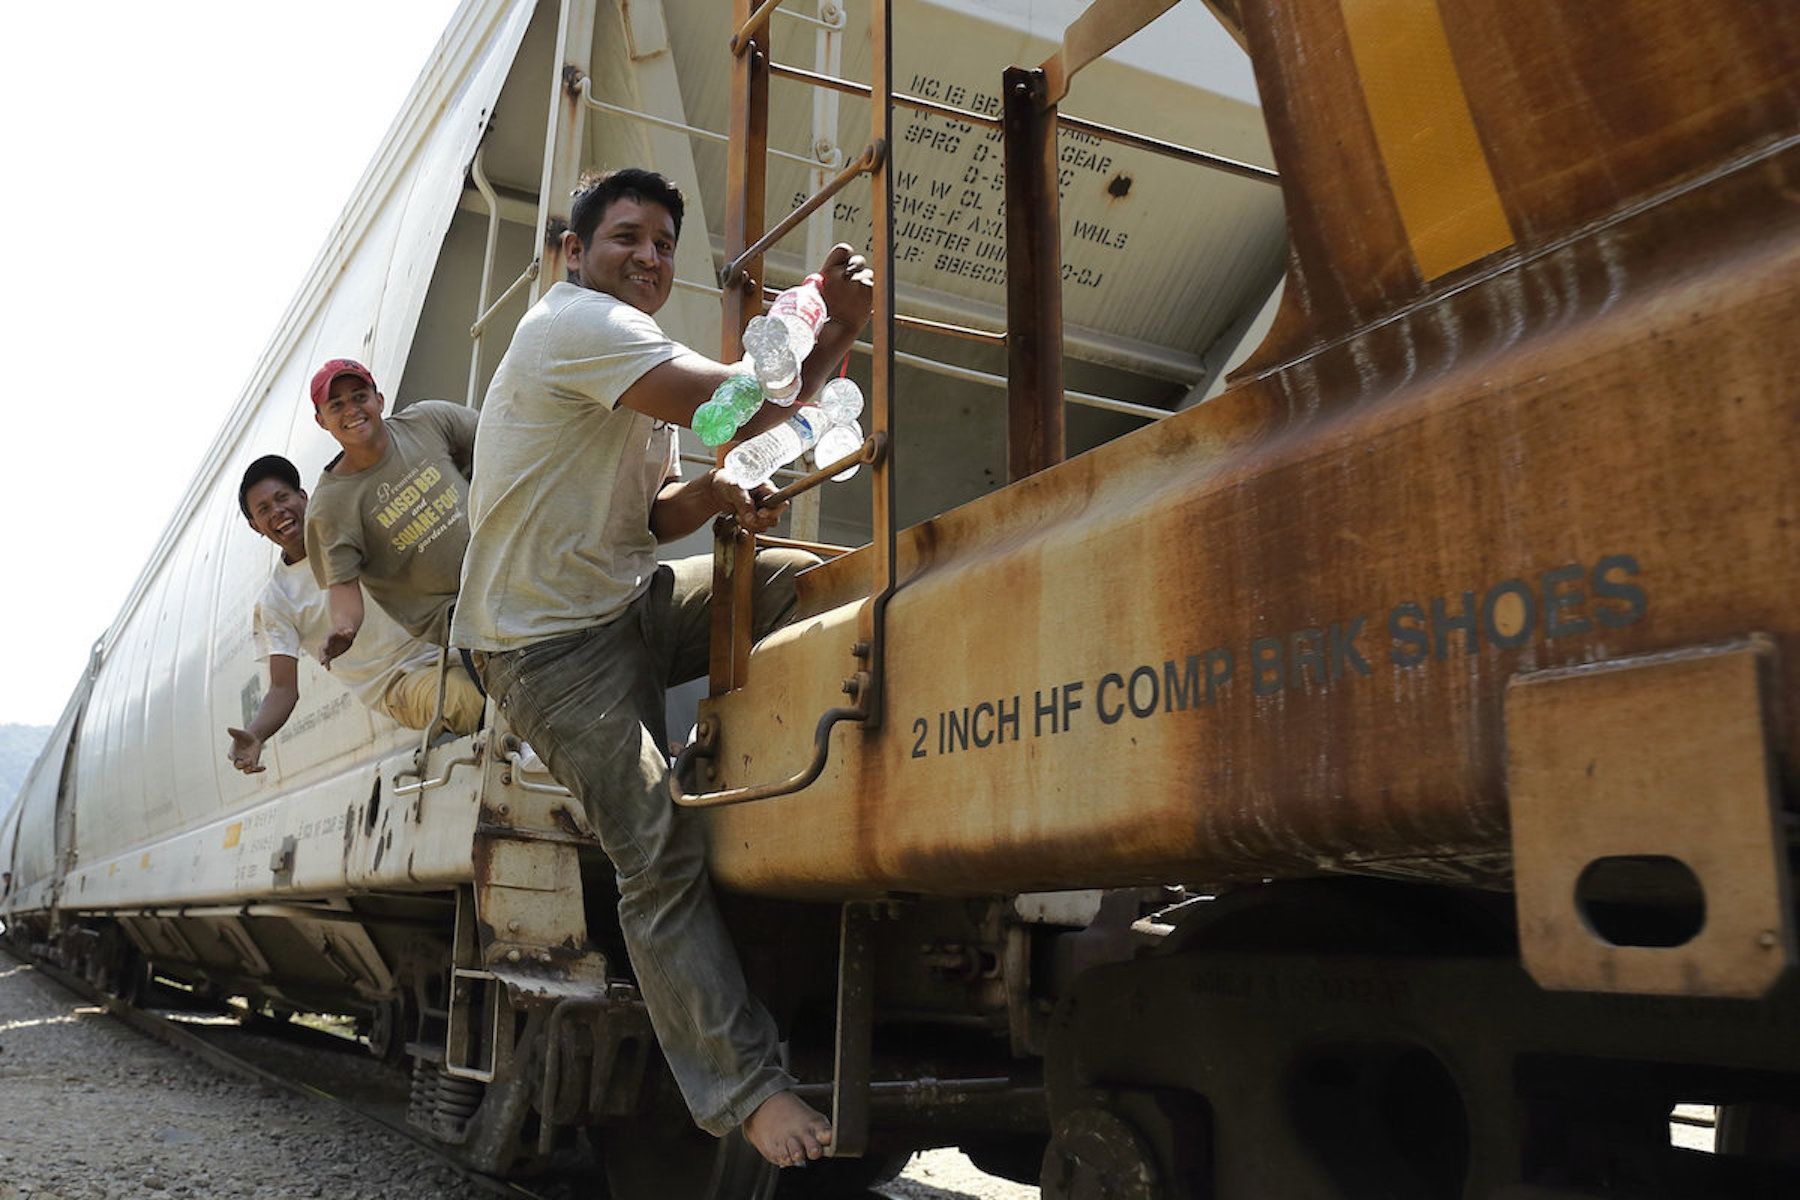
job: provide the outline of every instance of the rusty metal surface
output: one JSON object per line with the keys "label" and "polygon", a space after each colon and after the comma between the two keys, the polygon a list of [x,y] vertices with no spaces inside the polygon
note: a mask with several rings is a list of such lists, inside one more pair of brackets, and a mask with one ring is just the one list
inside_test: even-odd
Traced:
{"label": "rusty metal surface", "polygon": [[[729,137],[726,167],[726,208],[723,226],[725,259],[733,262],[764,233],[768,134],[769,76],[766,43],[753,38],[734,54],[731,66],[729,100]],[[742,684],[749,654],[751,613],[747,602],[749,570],[754,552],[753,542],[733,525],[717,525],[709,666],[709,691],[716,696]],[[752,318],[762,312],[763,262],[760,254],[736,265],[741,273],[735,285],[725,287],[722,302],[721,348],[723,361],[734,362],[742,355],[741,333]],[[732,0],[733,27],[745,29],[753,16],[751,0]],[[732,578],[743,579],[743,587],[733,590]],[[723,463],[722,447],[716,457]]]}
{"label": "rusty metal surface", "polygon": [[[1264,83],[1302,253],[1289,292],[1311,293],[1236,386],[1213,401],[905,532],[896,551],[901,588],[891,607],[890,725],[878,739],[843,734],[826,774],[802,795],[715,816],[714,868],[732,886],[792,894],[1002,890],[1347,871],[1505,886],[1509,873],[1500,698],[1513,674],[1702,644],[1760,629],[1791,641],[1800,562],[1793,539],[1800,432],[1790,388],[1800,364],[1789,333],[1800,314],[1800,229],[1791,200],[1800,161],[1780,108],[1764,107],[1764,150],[1745,160],[1728,140],[1712,165],[1693,162],[1685,130],[1668,134],[1661,191],[1620,193],[1610,216],[1570,229],[1515,212],[1523,253],[1423,289],[1400,240],[1376,248],[1380,215],[1342,245],[1328,241],[1341,186],[1292,173],[1324,130],[1342,126],[1342,100],[1317,86],[1273,93]],[[868,554],[845,555],[802,578],[804,620],[767,642],[757,685],[712,709],[723,719],[721,771],[726,784],[785,774],[806,750],[793,716],[824,708],[854,634],[846,606],[867,593]],[[1778,749],[1793,744],[1794,678],[1784,665]],[[1768,98],[1767,80],[1750,77],[1738,112]],[[1504,167],[1496,175],[1504,196],[1522,195]],[[1478,121],[1493,99],[1470,89]],[[1656,139],[1618,149],[1635,161]]]}
{"label": "rusty metal surface", "polygon": [[[1800,129],[1800,9],[1782,0],[1752,0],[1710,11],[1697,37],[1693,8],[1677,0],[1632,0],[1598,11],[1541,0],[1499,8],[1476,0],[1443,0],[1436,8],[1483,153],[1518,245],[1493,257],[1496,263],[1550,249],[1576,231],[1651,198],[1677,180],[1695,180]],[[1288,282],[1276,326],[1241,375],[1257,375],[1428,295],[1406,233],[1339,4],[1295,5],[1246,0],[1237,5],[1283,181],[1290,239]],[[1440,95],[1432,80],[1414,77],[1420,104]],[[1671,252],[1689,257],[1693,248],[1670,246]],[[1478,263],[1454,279],[1482,273]]]}
{"label": "rusty metal surface", "polygon": [[[1537,983],[1550,989],[1756,998],[1764,994],[1791,965],[1795,952],[1787,853],[1770,752],[1765,677],[1772,668],[1773,644],[1759,639],[1706,650],[1520,677],[1506,694],[1507,783],[1523,961]],[[1646,859],[1685,864],[1699,883],[1702,919],[1691,940],[1678,944],[1613,944],[1582,912],[1584,873],[1601,860]]]}
{"label": "rusty metal surface", "polygon": [[1065,458],[1062,334],[1062,292],[1055,96],[1050,93],[1044,70],[1012,67],[1002,77],[1005,162],[1008,338],[1007,345],[1008,438],[1008,481],[1017,481]]}

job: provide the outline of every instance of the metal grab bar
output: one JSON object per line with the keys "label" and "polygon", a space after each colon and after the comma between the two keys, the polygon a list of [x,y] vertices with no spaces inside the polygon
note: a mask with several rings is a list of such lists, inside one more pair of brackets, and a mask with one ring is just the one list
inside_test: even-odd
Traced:
{"label": "metal grab bar", "polygon": [[720,272],[721,287],[728,288],[738,285],[746,279],[743,265],[757,258],[845,187],[856,177],[874,170],[885,160],[887,148],[885,141],[875,140],[867,146],[857,160],[847,165],[828,183],[724,266]]}
{"label": "metal grab bar", "polygon": [[[908,108],[941,116],[947,119],[976,126],[998,130],[1003,125],[999,118],[908,94],[895,92],[891,96],[892,103]],[[864,98],[872,97],[872,86],[854,81],[810,71],[770,60],[769,72],[772,77],[786,78],[826,89]]]}
{"label": "metal grab bar", "polygon": [[854,464],[877,465],[884,456],[886,441],[885,433],[877,431],[867,437],[858,449],[834,462],[821,466],[785,487],[767,496],[758,499],[758,507],[773,507],[817,486]]}
{"label": "metal grab bar", "polygon": [[[1006,344],[1007,334],[1004,330],[996,331],[896,313],[893,320],[900,327],[944,335],[949,337],[998,345]],[[675,288],[719,298],[723,293],[719,287],[678,277],[672,282]],[[763,288],[764,299],[772,299],[780,295],[782,290],[765,284]]]}
{"label": "metal grab bar", "polygon": [[470,338],[479,338],[489,321],[496,312],[515,296],[520,289],[530,282],[538,278],[542,265],[541,256],[533,258],[524,271],[477,319],[470,328]]}
{"label": "metal grab bar", "polygon": [[[822,715],[815,730],[813,756],[805,768],[778,783],[742,787],[716,792],[688,793],[683,786],[682,779],[697,760],[717,758],[718,725],[711,717],[702,719],[697,729],[698,737],[681,751],[669,776],[669,789],[674,804],[686,808],[721,807],[787,795],[807,787],[820,776],[829,757],[830,731],[842,721],[865,721],[868,714],[861,698],[856,705],[830,708]],[[868,695],[867,672],[859,672],[845,683],[846,691],[855,691],[862,697]]]}
{"label": "metal grab bar", "polygon": [[[1058,113],[1057,120],[1059,127],[1182,161],[1265,183],[1280,183],[1280,175],[1274,170],[1097,122]],[[894,93],[891,100],[894,104],[972,126],[998,130],[1003,126],[1000,118],[902,93]],[[872,88],[856,81],[825,75],[771,60],[768,69],[771,77],[788,79],[862,98],[871,98]]]}
{"label": "metal grab bar", "polygon": [[562,797],[572,797],[573,793],[567,788],[559,784],[542,784],[529,782],[526,778],[526,772],[521,753],[515,750],[507,754],[504,761],[511,767],[510,780],[502,781],[525,792]]}
{"label": "metal grab bar", "polygon": [[[455,769],[461,766],[478,766],[482,760],[479,745],[475,753],[450,760],[445,766],[441,776],[433,779],[425,779],[417,783],[395,787],[392,792],[396,796],[406,796],[420,793],[447,785]],[[408,771],[396,776],[397,778],[418,772]]]}
{"label": "metal grab bar", "polygon": [[735,56],[742,54],[753,42],[754,38],[763,30],[774,10],[778,7],[780,0],[765,0],[732,36],[729,43],[730,52]]}
{"label": "metal grab bar", "polygon": [[[729,144],[728,136],[714,131],[597,99],[591,92],[591,77],[583,75],[577,87],[578,95],[589,107],[716,143]],[[809,157],[778,149],[765,147],[765,152],[771,156],[812,168],[839,166],[842,152],[834,147],[828,157]]]}
{"label": "metal grab bar", "polygon": [[833,559],[851,552],[854,547],[760,534],[755,537],[756,545],[778,548],[803,550],[814,554],[823,559]]}

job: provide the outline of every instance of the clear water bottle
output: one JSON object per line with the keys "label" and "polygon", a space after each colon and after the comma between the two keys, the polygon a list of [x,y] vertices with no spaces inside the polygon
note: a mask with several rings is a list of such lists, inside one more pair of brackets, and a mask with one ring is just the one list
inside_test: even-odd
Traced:
{"label": "clear water bottle", "polygon": [[810,343],[803,350],[795,346],[790,325],[779,319],[761,315],[751,319],[744,331],[742,345],[756,376],[764,387],[770,400],[782,406],[790,405],[798,392],[800,365],[810,348]]}
{"label": "clear water bottle", "polygon": [[828,318],[828,312],[820,289],[823,279],[821,275],[814,273],[808,275],[798,284],[783,291],[772,303],[766,315],[770,318],[782,321],[790,329],[790,344],[798,360],[803,362],[815,344],[818,333]]}
{"label": "clear water bottle", "polygon": [[843,377],[829,381],[821,391],[816,402],[823,412],[829,424],[848,424],[854,422],[864,409],[864,397],[858,385],[850,379]]}
{"label": "clear water bottle", "polygon": [[763,432],[734,448],[727,456],[721,475],[725,479],[747,489],[766,483],[777,470],[796,459],[815,443],[824,418],[816,407],[808,405],[800,408],[781,425]]}
{"label": "clear water bottle", "polygon": [[[814,448],[814,460],[821,469],[861,449],[865,439],[865,434],[859,423],[853,419],[847,422],[830,424],[820,435]],[[852,478],[860,468],[860,462],[853,462],[845,469],[832,476],[833,481],[842,482]]]}

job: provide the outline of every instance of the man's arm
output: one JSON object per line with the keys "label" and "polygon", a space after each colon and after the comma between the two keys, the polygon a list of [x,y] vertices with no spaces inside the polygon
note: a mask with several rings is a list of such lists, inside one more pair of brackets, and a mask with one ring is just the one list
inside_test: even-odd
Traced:
{"label": "man's arm", "polygon": [[287,721],[298,701],[297,660],[289,655],[273,654],[269,657],[270,686],[256,714],[244,729],[228,727],[227,732],[233,742],[228,757],[234,767],[247,774],[263,772],[265,768],[260,763],[261,748]]}
{"label": "man's arm", "polygon": [[689,480],[671,478],[665,482],[652,505],[650,515],[651,532],[659,543],[671,541],[693,532],[713,517],[729,513],[735,515],[742,526],[753,533],[761,533],[773,528],[787,508],[786,502],[771,508],[758,508],[756,497],[770,494],[772,490],[766,485],[759,486],[754,494],[721,478],[716,468]]}
{"label": "man's arm", "polygon": [[330,585],[328,593],[333,629],[319,653],[320,663],[328,669],[332,660],[350,649],[364,620],[364,604],[360,578]]}
{"label": "man's arm", "polygon": [[[829,379],[868,320],[873,296],[872,274],[865,261],[846,244],[834,246],[820,269],[821,291],[829,316],[802,368],[802,387],[795,405],[809,398]],[[745,529],[759,533],[773,527],[787,506],[760,509],[755,500],[772,492],[764,485],[753,494],[720,478],[714,469],[692,480],[667,480],[651,508],[651,529],[659,544],[689,534],[713,517],[731,512]],[[734,370],[698,355],[683,354],[648,371],[620,397],[620,403],[672,424],[691,426],[693,413]],[[765,403],[740,430],[737,440],[746,439],[784,422],[793,409]]]}
{"label": "man's arm", "polygon": [[[872,274],[865,261],[846,244],[835,245],[820,268],[821,291],[829,316],[802,368],[802,386],[796,405],[808,398],[826,382],[851,347],[858,332],[868,321],[873,295]],[[735,369],[687,351],[647,371],[620,396],[619,403],[669,424],[691,427],[694,412]],[[740,441],[784,422],[791,410],[765,403],[738,433]]]}

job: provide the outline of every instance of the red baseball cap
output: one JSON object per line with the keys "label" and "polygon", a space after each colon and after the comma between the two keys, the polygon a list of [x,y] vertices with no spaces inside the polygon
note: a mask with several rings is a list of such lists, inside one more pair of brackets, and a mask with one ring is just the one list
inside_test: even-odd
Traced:
{"label": "red baseball cap", "polygon": [[312,377],[310,385],[310,396],[316,411],[329,399],[331,384],[339,377],[347,375],[352,376],[364,382],[372,389],[376,388],[375,380],[367,368],[354,360],[337,358],[328,361],[319,367]]}

